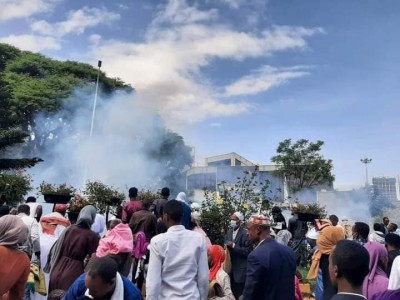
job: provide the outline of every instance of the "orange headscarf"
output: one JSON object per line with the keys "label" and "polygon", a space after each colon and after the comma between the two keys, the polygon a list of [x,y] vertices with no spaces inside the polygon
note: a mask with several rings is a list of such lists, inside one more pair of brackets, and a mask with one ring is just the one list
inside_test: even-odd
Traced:
{"label": "orange headscarf", "polygon": [[307,279],[316,279],[318,274],[319,265],[322,255],[330,255],[333,248],[339,241],[345,238],[343,229],[339,227],[334,226],[333,227],[329,221],[325,221],[320,224],[317,221],[317,228],[322,228],[318,237],[317,242],[317,250],[314,254],[312,258],[312,264],[308,274]]}
{"label": "orange headscarf", "polygon": [[212,266],[209,272],[209,280],[211,281],[216,280],[217,273],[221,267],[225,259],[225,253],[224,248],[218,245],[212,245],[208,250],[211,257]]}

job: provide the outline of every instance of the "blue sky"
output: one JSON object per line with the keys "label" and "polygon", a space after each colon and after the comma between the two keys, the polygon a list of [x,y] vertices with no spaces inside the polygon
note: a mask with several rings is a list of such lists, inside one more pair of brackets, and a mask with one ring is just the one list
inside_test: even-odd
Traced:
{"label": "blue sky", "polygon": [[134,1],[0,0],[0,40],[28,50],[36,51],[58,59],[71,59],[96,64],[97,59],[103,59],[103,69],[108,75],[122,78],[136,87],[138,98],[160,113],[170,127],[182,133],[190,144],[196,147],[198,158],[235,151],[253,162],[268,164],[279,142],[285,138],[319,140],[326,141],[323,154],[334,161],[337,188],[362,185],[365,179],[360,158],[369,157],[373,159],[369,173],[374,176],[393,176],[399,174],[400,123],[398,119],[400,91],[400,2],[396,0],[379,1],[361,0],[342,1],[280,0],[176,0],[162,1],[148,0]]}

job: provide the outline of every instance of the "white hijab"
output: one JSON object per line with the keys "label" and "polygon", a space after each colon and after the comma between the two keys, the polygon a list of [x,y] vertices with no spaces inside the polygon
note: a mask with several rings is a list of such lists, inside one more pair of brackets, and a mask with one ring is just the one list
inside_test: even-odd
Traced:
{"label": "white hijab", "polygon": [[183,192],[181,192],[177,195],[176,200],[186,203],[187,201],[186,194]]}

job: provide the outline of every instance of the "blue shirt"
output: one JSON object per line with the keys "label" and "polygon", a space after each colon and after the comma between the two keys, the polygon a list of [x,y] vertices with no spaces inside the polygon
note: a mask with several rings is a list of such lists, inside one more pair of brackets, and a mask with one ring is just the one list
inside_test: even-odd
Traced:
{"label": "blue shirt", "polygon": [[[85,296],[86,289],[85,283],[86,273],[84,273],[76,280],[68,290],[66,294],[62,300],[88,300],[89,298]],[[123,281],[124,289],[124,300],[141,300],[141,294],[139,290],[125,277],[121,276]]]}

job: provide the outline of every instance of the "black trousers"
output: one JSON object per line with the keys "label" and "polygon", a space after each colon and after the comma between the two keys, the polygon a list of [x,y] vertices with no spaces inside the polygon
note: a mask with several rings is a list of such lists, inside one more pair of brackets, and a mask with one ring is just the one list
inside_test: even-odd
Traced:
{"label": "black trousers", "polygon": [[241,283],[239,283],[235,282],[232,276],[230,277],[231,281],[231,289],[234,296],[236,300],[238,300],[241,295],[243,295],[243,293],[245,282]]}

